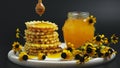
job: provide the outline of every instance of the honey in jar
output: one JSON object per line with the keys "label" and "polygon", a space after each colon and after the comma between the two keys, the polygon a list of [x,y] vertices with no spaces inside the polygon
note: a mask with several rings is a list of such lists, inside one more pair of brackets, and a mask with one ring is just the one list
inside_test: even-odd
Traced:
{"label": "honey in jar", "polygon": [[73,46],[76,48],[77,48],[83,45],[84,45],[84,43],[88,41],[93,39],[95,30],[94,24],[96,21],[96,17],[95,19],[92,15],[91,17],[88,12],[69,12],[68,15],[68,17],[64,24],[63,29],[62,27],[63,32],[64,40],[67,44],[69,42],[75,45]]}

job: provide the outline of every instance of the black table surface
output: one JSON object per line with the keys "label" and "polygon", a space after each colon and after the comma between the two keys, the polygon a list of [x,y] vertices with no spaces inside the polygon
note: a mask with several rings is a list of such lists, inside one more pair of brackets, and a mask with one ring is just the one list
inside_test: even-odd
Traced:
{"label": "black table surface", "polygon": [[[18,65],[10,61],[9,61],[8,57],[8,53],[11,49],[11,45],[7,45],[9,44],[8,43],[0,45],[1,46],[2,46],[0,49],[0,68],[29,68],[31,67],[26,67]],[[116,68],[119,68],[120,62],[120,58],[119,60],[120,52],[119,54],[120,50],[119,48],[120,48],[119,44],[120,46],[120,43],[119,43],[115,45],[111,45],[112,48],[118,52],[118,53],[115,58],[111,61],[103,64],[99,64],[94,66],[89,67],[90,68],[114,68],[112,67]],[[70,68],[73,68],[74,66],[73,67],[71,66]],[[61,68],[60,65],[59,67]],[[80,68],[79,66],[78,68]],[[43,67],[42,66],[42,68],[43,68]],[[55,68],[56,68],[56,67],[55,66]],[[57,66],[57,68],[58,68],[58,67]],[[87,67],[87,68],[88,68],[88,67]]]}

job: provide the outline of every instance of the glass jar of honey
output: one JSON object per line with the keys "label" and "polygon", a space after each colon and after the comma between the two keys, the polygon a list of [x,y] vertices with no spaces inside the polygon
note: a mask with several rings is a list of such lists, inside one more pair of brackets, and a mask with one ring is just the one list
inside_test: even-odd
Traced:
{"label": "glass jar of honey", "polygon": [[76,48],[77,48],[83,45],[84,45],[84,43],[88,41],[93,39],[95,30],[94,23],[96,22],[96,18],[95,18],[92,16],[90,16],[89,12],[70,12],[69,11],[68,16],[67,20],[66,20],[64,25],[62,29],[63,31],[64,40],[67,44],[69,42],[75,45],[73,46]]}

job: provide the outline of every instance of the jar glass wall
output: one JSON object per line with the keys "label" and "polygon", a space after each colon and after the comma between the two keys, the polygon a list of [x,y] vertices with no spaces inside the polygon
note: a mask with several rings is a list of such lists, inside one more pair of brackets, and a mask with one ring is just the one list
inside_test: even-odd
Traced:
{"label": "jar glass wall", "polygon": [[66,20],[64,25],[62,29],[63,31],[64,40],[67,44],[69,42],[75,45],[73,46],[76,48],[77,48],[81,46],[86,42],[92,39],[93,39],[95,30],[94,25],[94,24],[89,23],[89,20],[88,20],[90,16],[89,13],[90,12],[68,12],[68,16],[67,20]]}

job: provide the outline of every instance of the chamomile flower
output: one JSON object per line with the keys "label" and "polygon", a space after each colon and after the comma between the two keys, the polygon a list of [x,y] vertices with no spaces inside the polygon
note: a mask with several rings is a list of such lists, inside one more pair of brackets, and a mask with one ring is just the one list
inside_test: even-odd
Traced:
{"label": "chamomile flower", "polygon": [[65,60],[72,60],[73,58],[73,57],[72,53],[68,50],[63,50],[62,54],[61,52],[61,57]]}
{"label": "chamomile flower", "polygon": [[96,47],[96,53],[94,57],[103,57],[103,52],[101,51],[101,47]]}
{"label": "chamomile flower", "polygon": [[111,42],[114,44],[118,43],[119,36],[118,38],[114,33],[111,37]]}
{"label": "chamomile flower", "polygon": [[90,58],[87,54],[87,57],[85,53],[85,55],[81,54],[76,54],[75,56],[75,60],[76,59],[78,64],[82,64],[89,61],[90,59]]}
{"label": "chamomile flower", "polygon": [[94,56],[96,52],[95,53],[96,49],[95,46],[91,43],[87,43],[86,42],[85,47],[86,45],[85,54],[87,54],[92,57],[93,56]]}
{"label": "chamomile flower", "polygon": [[90,24],[92,24],[96,23],[96,18],[92,15],[90,16],[85,20]]}
{"label": "chamomile flower", "polygon": [[22,46],[19,42],[15,42],[11,45],[13,46],[12,49],[14,52],[18,52],[22,50]]}
{"label": "chamomile flower", "polygon": [[76,49],[72,51],[73,56],[77,55],[78,54],[82,54],[84,53],[80,50]]}
{"label": "chamomile flower", "polygon": [[105,36],[102,34],[103,35],[98,35],[93,38],[93,43],[99,45],[103,45],[101,44],[105,41],[103,40]]}
{"label": "chamomile flower", "polygon": [[101,51],[103,55],[102,57],[106,57],[105,56],[108,51],[109,47],[103,46],[101,46]]}
{"label": "chamomile flower", "polygon": [[109,45],[110,44],[110,40],[108,38],[104,38],[103,41],[104,46],[105,45]]}
{"label": "chamomile flower", "polygon": [[29,55],[26,54],[26,52],[21,52],[19,55],[19,60],[22,61],[27,61],[29,59]]}
{"label": "chamomile flower", "polygon": [[115,52],[112,48],[108,47],[106,47],[102,50],[104,50],[104,58],[110,58],[112,54],[116,54],[116,50]]}

